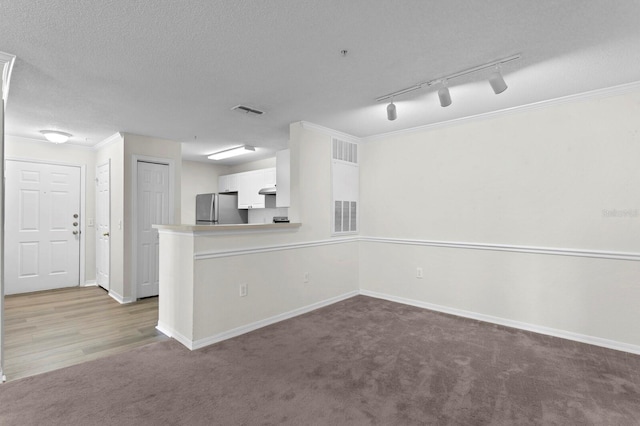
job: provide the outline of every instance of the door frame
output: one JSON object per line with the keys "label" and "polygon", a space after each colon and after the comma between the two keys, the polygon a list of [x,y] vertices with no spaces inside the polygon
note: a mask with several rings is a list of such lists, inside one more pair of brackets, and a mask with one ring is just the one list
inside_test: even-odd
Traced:
{"label": "door frame", "polygon": [[[85,276],[86,248],[86,226],[87,222],[86,215],[86,164],[78,164],[62,162],[33,159],[22,157],[6,157],[4,161],[15,161],[31,163],[52,165],[74,167],[80,168],[80,238],[79,273],[79,279],[78,286],[81,287],[92,286],[96,284],[95,280],[87,281]],[[4,169],[4,162],[3,164],[3,171]]]}
{"label": "door frame", "polygon": [[[96,164],[95,169],[96,189],[94,193],[95,200],[94,225],[97,232],[98,225],[97,224],[99,198],[97,188],[99,168],[107,165],[109,172],[109,180],[108,184],[109,188],[108,211],[109,234],[112,231],[111,226],[111,177],[111,158],[108,158],[106,161],[100,164]],[[108,265],[109,281],[107,292],[110,292],[111,284],[110,286],[111,278],[111,236],[109,236],[109,263]],[[94,240],[96,260],[96,286],[100,287],[97,280],[97,266],[98,262],[97,258],[98,250],[98,236],[96,231],[95,240]]]}
{"label": "door frame", "polygon": [[134,154],[131,158],[131,199],[132,203],[131,216],[131,268],[130,275],[132,302],[137,301],[138,285],[137,281],[138,259],[137,253],[138,231],[138,204],[137,200],[138,180],[138,162],[147,162],[169,166],[169,222],[174,224],[175,216],[175,160],[170,158],[154,157]]}

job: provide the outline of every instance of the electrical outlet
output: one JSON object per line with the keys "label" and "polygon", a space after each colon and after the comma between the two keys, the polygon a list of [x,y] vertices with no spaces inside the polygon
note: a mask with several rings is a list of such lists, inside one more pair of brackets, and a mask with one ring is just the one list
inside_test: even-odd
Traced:
{"label": "electrical outlet", "polygon": [[416,278],[421,279],[423,278],[423,268],[419,267],[416,270]]}
{"label": "electrical outlet", "polygon": [[303,278],[304,283],[309,283],[309,272],[305,272]]}
{"label": "electrical outlet", "polygon": [[245,283],[239,285],[239,293],[240,297],[244,297],[248,295],[248,285]]}

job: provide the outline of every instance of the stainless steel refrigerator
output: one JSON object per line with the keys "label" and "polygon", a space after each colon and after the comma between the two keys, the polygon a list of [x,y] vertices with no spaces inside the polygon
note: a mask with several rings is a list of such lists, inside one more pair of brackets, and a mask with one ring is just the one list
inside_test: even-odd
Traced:
{"label": "stainless steel refrigerator", "polygon": [[217,224],[233,224],[248,223],[248,211],[238,209],[238,204],[237,193],[223,193],[219,194],[211,193],[206,194],[198,194],[196,197],[196,224],[206,224],[210,225]]}

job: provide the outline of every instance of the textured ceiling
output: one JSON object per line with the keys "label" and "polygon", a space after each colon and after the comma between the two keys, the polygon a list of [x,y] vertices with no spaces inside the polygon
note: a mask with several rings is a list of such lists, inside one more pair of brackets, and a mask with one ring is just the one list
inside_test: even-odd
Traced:
{"label": "textured ceiling", "polygon": [[[6,133],[41,140],[39,130],[53,128],[74,134],[71,143],[91,146],[120,131],[182,141],[186,159],[203,160],[208,153],[242,144],[260,147],[254,159],[270,155],[287,144],[289,123],[304,120],[361,137],[478,114],[640,80],[640,1],[528,0],[430,0],[286,0],[260,1],[200,0],[196,1],[68,0],[53,1],[1,0],[0,50],[16,56],[7,106]],[[414,84],[518,53],[522,59],[502,67],[509,89],[499,96],[493,95],[483,72],[451,81],[452,106],[440,108],[433,87],[396,98],[398,120],[386,121],[385,103],[376,103],[374,98]],[[262,117],[249,116],[229,109],[241,103],[266,111]]]}

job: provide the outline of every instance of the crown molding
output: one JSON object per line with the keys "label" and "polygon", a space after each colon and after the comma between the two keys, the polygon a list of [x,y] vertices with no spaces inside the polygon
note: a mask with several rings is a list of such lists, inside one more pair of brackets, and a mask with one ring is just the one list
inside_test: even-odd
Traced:
{"label": "crown molding", "polygon": [[124,139],[123,134],[119,132],[117,132],[109,137],[100,142],[99,142],[91,147],[92,150],[97,151],[118,141]]}
{"label": "crown molding", "polygon": [[6,105],[9,89],[10,80],[12,71],[16,56],[4,52],[0,52],[0,67],[2,67],[2,97]]}
{"label": "crown molding", "polygon": [[549,107],[583,100],[604,98],[619,95],[627,94],[640,91],[640,81],[629,83],[561,97],[503,109],[470,116],[462,117],[446,121],[420,126],[389,132],[365,137],[361,139],[364,142],[369,142],[407,134],[417,133],[460,124],[517,113]]}
{"label": "crown molding", "polygon": [[343,140],[358,143],[362,141],[362,139],[358,137],[326,127],[309,122],[305,121],[301,121],[299,122],[304,129],[317,131],[326,134],[330,136],[339,138]]}

